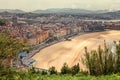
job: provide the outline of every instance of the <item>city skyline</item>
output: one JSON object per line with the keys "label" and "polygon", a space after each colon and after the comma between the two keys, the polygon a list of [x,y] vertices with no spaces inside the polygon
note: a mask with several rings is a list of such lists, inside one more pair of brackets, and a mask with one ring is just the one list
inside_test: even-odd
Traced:
{"label": "city skyline", "polygon": [[91,0],[93,1],[89,0],[83,0],[85,1],[81,0],[8,0],[10,1],[6,0],[0,0],[0,9],[20,9],[26,11],[32,11],[40,9],[43,10],[53,8],[65,8],[80,9],[95,10],[120,10],[120,6],[119,3],[120,5],[120,0],[113,0],[115,1],[111,0]]}

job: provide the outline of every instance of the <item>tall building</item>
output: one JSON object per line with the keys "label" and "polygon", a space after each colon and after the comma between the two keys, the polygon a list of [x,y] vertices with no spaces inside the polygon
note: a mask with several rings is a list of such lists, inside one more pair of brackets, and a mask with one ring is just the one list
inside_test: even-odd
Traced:
{"label": "tall building", "polygon": [[15,16],[12,17],[13,26],[17,26],[17,17]]}

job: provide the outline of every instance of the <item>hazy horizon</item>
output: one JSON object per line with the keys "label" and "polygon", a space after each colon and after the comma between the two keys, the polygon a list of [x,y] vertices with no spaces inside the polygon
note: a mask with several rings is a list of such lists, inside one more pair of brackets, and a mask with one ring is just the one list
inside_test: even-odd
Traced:
{"label": "hazy horizon", "polygon": [[120,0],[8,0],[10,1],[6,0],[0,0],[0,9],[18,9],[26,11],[29,11],[40,10],[38,9],[42,10],[54,8],[61,8],[59,9],[63,8],[67,8],[78,9],[95,10],[120,10]]}

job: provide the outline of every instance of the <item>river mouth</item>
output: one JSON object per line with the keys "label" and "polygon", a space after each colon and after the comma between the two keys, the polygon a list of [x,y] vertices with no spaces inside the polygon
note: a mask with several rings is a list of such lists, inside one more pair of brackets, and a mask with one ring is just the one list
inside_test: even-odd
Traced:
{"label": "river mouth", "polygon": [[71,67],[72,66],[77,63],[81,64],[80,65],[80,68],[84,70],[85,68],[86,67],[82,64],[81,57],[85,56],[84,55],[84,47],[86,47],[87,46],[89,51],[93,49],[98,49],[96,48],[100,45],[103,45],[104,41],[104,40],[108,43],[113,42],[115,40],[120,40],[120,31],[114,30],[110,30],[112,31],[107,31],[99,32],[89,33],[74,37],[71,41],[65,41],[57,43],[53,45],[47,47],[41,50],[32,57],[35,61],[36,59],[36,65],[35,63],[34,67],[39,68],[46,69],[50,69],[48,68],[54,65],[59,72],[61,68],[65,62]]}

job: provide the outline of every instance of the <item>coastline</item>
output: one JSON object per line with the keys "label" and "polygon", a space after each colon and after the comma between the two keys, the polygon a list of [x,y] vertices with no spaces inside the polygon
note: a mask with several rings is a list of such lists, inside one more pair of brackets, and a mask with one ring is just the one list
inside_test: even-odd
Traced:
{"label": "coastline", "polygon": [[[22,61],[23,65],[27,67],[27,68],[31,68],[34,67],[35,63],[36,65],[36,62],[32,57],[38,53],[39,52],[41,52],[39,51],[45,48],[53,45],[66,40],[64,37],[64,39],[56,40],[52,42],[51,42],[48,44],[46,45],[43,41],[43,44],[39,44],[41,45],[35,50],[34,50],[29,53],[28,54],[27,56],[22,59]],[[83,35],[87,33],[94,33],[92,32],[81,32],[76,35],[72,34],[68,36],[67,34],[68,39],[69,38],[73,39],[74,38],[78,36]],[[45,69],[39,68],[39,70],[47,70]],[[36,69],[38,69],[37,67]],[[71,37],[69,37],[69,36],[70,36]],[[31,65],[31,63],[32,63],[32,64]]]}
{"label": "coastline", "polygon": [[[87,46],[88,46],[88,50],[96,49],[98,45],[103,45],[104,40],[106,40],[108,42],[110,41],[111,42],[115,40],[119,40],[120,38],[118,36],[120,35],[119,31],[113,30],[109,31],[99,32],[87,34],[79,36],[76,36],[76,37],[71,40],[73,41],[66,41],[60,42],[54,45],[52,45],[43,49],[35,55],[32,58],[36,60],[37,63],[36,63],[34,67],[37,68],[42,68],[47,70],[50,66],[55,66],[57,70],[61,70],[60,69],[64,62],[65,62],[69,65],[67,66],[72,66],[78,62],[79,62],[80,57],[84,55],[84,47]],[[82,64],[80,63],[81,70],[83,68]],[[110,36],[115,36],[113,37]],[[77,47],[74,47],[75,46]]]}

